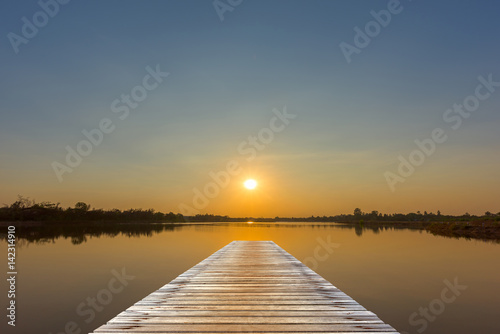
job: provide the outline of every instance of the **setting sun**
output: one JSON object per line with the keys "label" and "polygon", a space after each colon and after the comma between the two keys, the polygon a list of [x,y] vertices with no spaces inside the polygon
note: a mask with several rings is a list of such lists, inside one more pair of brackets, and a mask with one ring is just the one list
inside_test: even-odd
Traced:
{"label": "setting sun", "polygon": [[244,187],[251,190],[256,188],[257,186],[257,181],[253,179],[249,179],[244,182]]}

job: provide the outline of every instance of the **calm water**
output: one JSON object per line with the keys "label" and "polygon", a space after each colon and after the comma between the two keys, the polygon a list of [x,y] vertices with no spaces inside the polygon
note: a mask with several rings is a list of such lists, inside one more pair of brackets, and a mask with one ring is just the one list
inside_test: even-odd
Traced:
{"label": "calm water", "polygon": [[[255,224],[240,224],[192,225],[140,235],[134,233],[67,238],[57,237],[36,242],[20,241],[17,251],[18,269],[17,295],[18,311],[16,328],[8,326],[3,309],[1,333],[64,333],[66,324],[74,322],[81,333],[88,333],[233,240],[272,240],[381,318],[401,332],[416,333],[500,333],[500,244],[437,237],[422,231],[403,229],[356,229],[327,224],[314,226],[282,224]],[[114,276],[112,270],[121,271],[135,278],[125,281],[126,287],[115,282],[114,293],[109,292],[108,284]],[[455,293],[447,288],[447,280],[451,285],[456,279],[461,287]],[[94,311],[87,303],[98,295],[103,303],[96,302]],[[1,239],[2,259],[6,259],[6,241]],[[2,292],[3,305],[6,305],[6,287],[3,279]],[[419,310],[431,307],[426,316],[419,314]]]}

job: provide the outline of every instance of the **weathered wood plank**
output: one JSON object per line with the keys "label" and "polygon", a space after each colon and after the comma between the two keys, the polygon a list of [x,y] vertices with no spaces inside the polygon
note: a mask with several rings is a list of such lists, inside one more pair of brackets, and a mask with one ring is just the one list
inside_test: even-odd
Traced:
{"label": "weathered wood plank", "polygon": [[243,301],[239,300],[204,300],[200,299],[187,301],[183,300],[165,300],[161,299],[159,300],[144,299],[139,303],[144,304],[149,304],[180,305],[260,305],[264,302],[268,305],[336,305],[340,304],[344,305],[349,304],[347,305],[357,304],[353,301],[347,301],[345,300],[337,301],[297,300],[284,300],[280,301],[270,300],[255,300],[257,299]]}
{"label": "weathered wood plank", "polygon": [[[319,332],[322,334],[399,334],[396,332],[391,330],[391,331],[342,331],[341,332],[337,331],[333,332],[327,331]],[[257,332],[260,334],[277,334],[275,333],[284,334],[310,334],[315,332]],[[138,332],[130,331],[100,331],[99,334],[118,334],[116,333],[125,334],[134,334]],[[234,333],[255,333],[250,331],[246,332],[245,331],[231,332],[205,332],[200,331],[199,333],[208,334]],[[167,333],[167,332],[155,331],[151,331],[149,332],[139,332],[142,334],[150,334]],[[179,334],[192,333],[194,332],[168,332],[169,334]]]}
{"label": "weathered wood plank", "polygon": [[148,332],[195,332],[199,333],[208,331],[215,332],[260,332],[264,331],[275,332],[322,332],[329,331],[333,332],[338,331],[388,331],[393,328],[386,324],[225,324],[221,323],[217,324],[197,324],[193,323],[181,324],[153,324],[131,323],[129,324],[109,324],[96,329],[95,333],[99,333],[103,331],[112,331],[119,332],[124,330],[135,333]]}
{"label": "weathered wood plank", "polygon": [[299,305],[245,305],[206,305],[208,306],[200,305],[187,306],[179,305],[166,305],[144,304],[138,304],[138,303],[128,309],[132,310],[136,310],[140,309],[145,310],[164,310],[168,309],[177,310],[199,310],[226,311],[230,310],[247,311],[257,310],[262,311],[278,310],[299,311],[316,311],[353,310],[365,310],[365,308],[360,305]]}
{"label": "weathered wood plank", "polygon": [[241,333],[277,334],[346,333],[352,334],[387,333],[397,333],[394,329],[306,266],[271,241],[240,241],[230,243],[156,291],[147,296],[93,332],[103,334],[148,333],[198,333],[202,334]]}
{"label": "weathered wood plank", "polygon": [[165,317],[228,317],[246,317],[250,316],[261,317],[281,317],[285,316],[294,317],[302,317],[306,318],[311,317],[337,317],[350,316],[355,317],[376,316],[372,311],[320,311],[316,310],[312,311],[300,311],[278,310],[267,311],[263,313],[260,311],[237,311],[235,310],[223,311],[189,310],[126,310],[117,316]]}
{"label": "weathered wood plank", "polygon": [[146,318],[139,316],[134,316],[124,317],[118,316],[108,322],[108,324],[138,323],[147,324],[169,324],[204,323],[245,324],[247,323],[252,324],[325,324],[348,323],[383,323],[380,319],[375,316],[358,318],[349,316],[337,317],[316,317],[312,318],[284,316],[280,317],[250,316],[238,317],[153,317]]}

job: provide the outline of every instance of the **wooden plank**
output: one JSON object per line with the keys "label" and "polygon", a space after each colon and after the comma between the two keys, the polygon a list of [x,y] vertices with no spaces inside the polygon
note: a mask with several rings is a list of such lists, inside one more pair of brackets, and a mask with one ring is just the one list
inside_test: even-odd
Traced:
{"label": "wooden plank", "polygon": [[198,333],[202,334],[241,333],[277,334],[346,333],[352,334],[387,333],[397,333],[390,325],[386,324],[373,313],[369,311],[271,241],[235,241],[224,247],[159,289],[136,303],[93,332],[103,334],[148,333]]}
{"label": "wooden plank", "polygon": [[125,330],[132,333],[151,332],[192,332],[200,333],[209,331],[212,332],[260,332],[264,331],[275,332],[322,332],[329,331],[333,332],[337,331],[388,331],[393,328],[386,324],[292,324],[225,324],[221,323],[217,324],[197,324],[193,323],[181,324],[156,324],[131,323],[127,324],[108,324],[100,328],[95,330],[95,333],[106,332],[119,332]]}
{"label": "wooden plank", "polygon": [[[354,330],[356,331],[337,331],[333,332],[327,331],[319,332],[322,334],[399,334],[393,330],[387,331],[360,331]],[[118,334],[116,333],[125,334],[133,334],[138,333],[133,331],[129,331],[125,329],[121,331],[101,331],[97,333],[102,334]],[[284,334],[310,334],[315,332],[270,332],[266,331],[264,332],[257,332],[260,334],[277,334],[275,333]],[[210,334],[233,333],[256,333],[251,331],[231,332],[212,332],[200,331],[197,333]],[[167,332],[155,331],[151,331],[149,332],[139,332],[142,334],[152,334],[165,333]],[[178,334],[193,333],[195,332],[168,332],[170,334]]]}
{"label": "wooden plank", "polygon": [[289,316],[275,317],[267,317],[251,316],[252,315],[244,317],[209,317],[152,317],[146,318],[139,316],[117,317],[109,321],[108,324],[140,323],[147,324],[173,324],[202,323],[211,324],[215,323],[234,324],[312,324],[324,324],[347,323],[382,323],[382,321],[375,316],[358,318],[348,316],[338,317],[315,317],[310,319],[303,317],[293,317]]}
{"label": "wooden plank", "polygon": [[241,311],[249,311],[256,310],[264,312],[264,311],[277,310],[300,311],[314,311],[316,310],[321,311],[350,310],[365,310],[365,308],[360,305],[307,305],[302,306],[292,305],[215,305],[204,306],[202,305],[197,306],[165,305],[157,306],[153,304],[136,304],[130,308],[130,310],[136,310],[140,309],[145,310],[163,310],[167,309],[176,310],[201,310],[224,311],[232,310]]}
{"label": "wooden plank", "polygon": [[278,310],[266,311],[265,313],[258,311],[238,311],[234,310],[226,311],[187,310],[171,310],[168,309],[164,310],[126,310],[118,315],[121,316],[164,317],[246,317],[250,316],[267,317],[281,317],[285,316],[296,317],[338,317],[349,316],[356,317],[375,316],[374,312],[368,311],[320,311],[316,310],[312,311],[300,311]]}
{"label": "wooden plank", "polygon": [[144,299],[139,303],[144,304],[148,304],[181,305],[205,305],[203,306],[212,305],[260,305],[264,302],[268,305],[338,305],[340,304],[345,305],[349,305],[356,304],[356,302],[347,300],[335,301],[299,300],[282,300],[278,301],[272,300],[257,300],[257,299],[241,301],[242,300],[226,300],[222,299],[218,300],[205,300],[201,299],[191,300],[164,300],[162,299],[158,300]]}

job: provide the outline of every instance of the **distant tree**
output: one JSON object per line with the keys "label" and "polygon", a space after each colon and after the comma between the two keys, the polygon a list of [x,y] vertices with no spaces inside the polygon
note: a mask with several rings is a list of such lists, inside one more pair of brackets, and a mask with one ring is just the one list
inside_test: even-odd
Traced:
{"label": "distant tree", "polygon": [[78,210],[85,211],[89,211],[91,206],[89,205],[91,204],[87,204],[83,202],[77,202],[75,205],[75,209]]}
{"label": "distant tree", "polygon": [[18,197],[17,201],[11,204],[10,208],[13,209],[25,209],[31,207],[35,204],[35,201],[30,199],[27,197],[23,197],[22,195],[18,195]]}
{"label": "distant tree", "polygon": [[485,216],[489,216],[488,217],[492,215],[493,214],[489,211],[486,211],[485,214]]}
{"label": "distant tree", "polygon": [[437,216],[441,216],[441,213],[439,209],[437,212]]}
{"label": "distant tree", "polygon": [[363,214],[360,208],[355,208],[354,211],[354,216],[359,217]]}
{"label": "distant tree", "polygon": [[370,215],[370,218],[374,220],[377,220],[379,215],[379,212],[375,210],[373,210]]}
{"label": "distant tree", "polygon": [[59,209],[60,202],[55,203],[49,202],[45,201],[47,202],[43,202],[35,204],[34,206],[42,208],[53,209]]}

